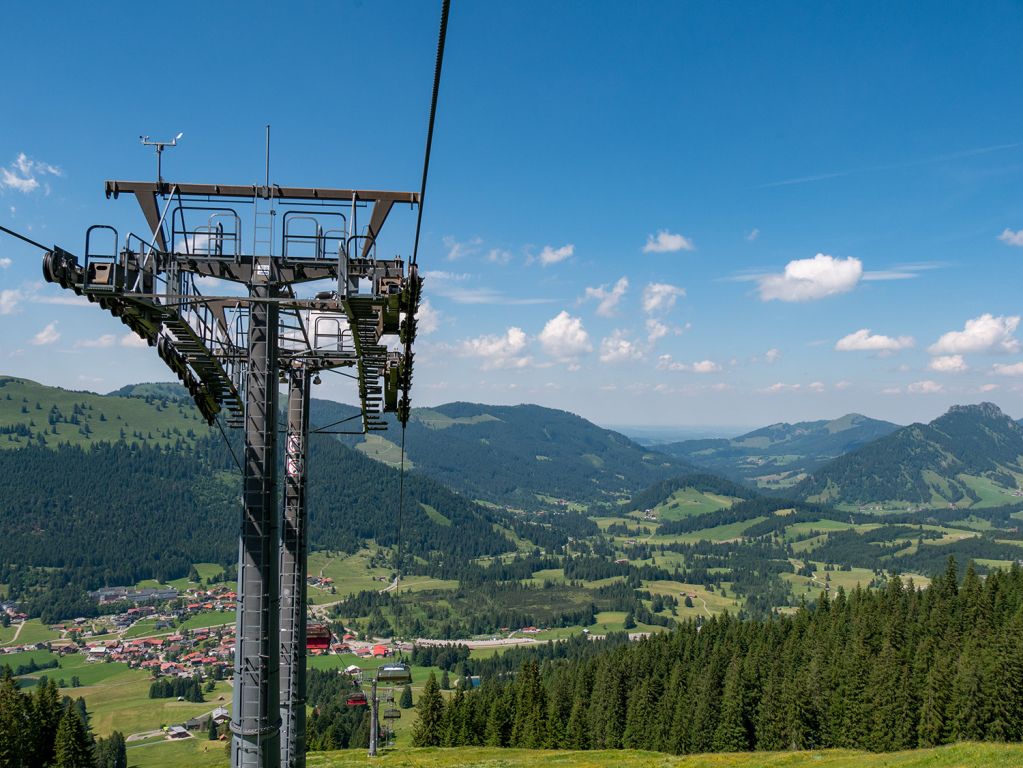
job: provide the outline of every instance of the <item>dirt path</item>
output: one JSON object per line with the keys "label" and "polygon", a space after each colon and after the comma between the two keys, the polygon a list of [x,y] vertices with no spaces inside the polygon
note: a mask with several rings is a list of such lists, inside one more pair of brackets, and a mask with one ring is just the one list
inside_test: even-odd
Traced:
{"label": "dirt path", "polygon": [[2,644],[4,646],[16,645],[17,641],[26,622],[22,621],[18,626],[15,633],[14,637],[9,641]]}

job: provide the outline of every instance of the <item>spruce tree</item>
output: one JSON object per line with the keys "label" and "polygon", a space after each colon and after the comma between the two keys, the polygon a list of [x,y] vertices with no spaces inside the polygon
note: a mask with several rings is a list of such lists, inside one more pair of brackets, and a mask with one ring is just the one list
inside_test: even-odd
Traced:
{"label": "spruce tree", "polygon": [[718,751],[731,752],[744,751],[750,749],[749,730],[747,719],[747,698],[744,681],[742,677],[742,659],[736,655],[730,663],[725,677],[720,716],[713,740],[713,750]]}
{"label": "spruce tree", "polygon": [[24,696],[19,692],[9,666],[4,666],[3,676],[0,680],[0,765],[15,768],[29,768],[33,744],[26,737],[26,726],[29,721],[27,704]]}
{"label": "spruce tree", "polygon": [[94,768],[93,749],[86,725],[77,706],[73,705],[66,708],[61,720],[57,731],[55,748],[56,768]]}
{"label": "spruce tree", "polygon": [[437,681],[435,674],[432,670],[416,705],[418,718],[413,730],[412,737],[413,745],[419,747],[440,745],[443,734],[441,730],[443,723],[445,705]]}
{"label": "spruce tree", "polygon": [[404,685],[399,701],[399,706],[403,709],[408,709],[413,707],[413,697],[412,690],[410,685]]}
{"label": "spruce tree", "polygon": [[208,740],[213,741],[217,740],[218,736],[218,730],[217,725],[213,717],[211,715],[208,721]]}

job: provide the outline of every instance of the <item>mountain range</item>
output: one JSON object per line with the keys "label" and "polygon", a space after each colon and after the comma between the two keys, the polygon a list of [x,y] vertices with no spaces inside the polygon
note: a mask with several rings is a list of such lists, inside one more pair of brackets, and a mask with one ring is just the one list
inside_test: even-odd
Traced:
{"label": "mountain range", "polygon": [[857,414],[848,414],[836,419],[793,423],[776,423],[730,439],[707,439],[689,440],[658,445],[659,450],[731,479],[767,488],[783,488],[792,485],[831,460],[898,430],[898,425]]}

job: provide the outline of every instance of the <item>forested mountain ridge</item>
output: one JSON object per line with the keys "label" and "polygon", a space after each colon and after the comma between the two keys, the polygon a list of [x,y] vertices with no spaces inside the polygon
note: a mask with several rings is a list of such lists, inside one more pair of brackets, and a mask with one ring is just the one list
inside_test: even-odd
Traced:
{"label": "forested mountain ridge", "polygon": [[912,424],[829,463],[799,484],[794,491],[801,497],[815,500],[864,504],[891,500],[917,504],[956,504],[962,506],[1009,503],[1023,473],[1023,428],[991,402],[953,407],[929,424]]}
{"label": "forested mountain ridge", "polygon": [[[613,503],[656,482],[695,470],[689,462],[643,447],[616,431],[605,429],[569,412],[532,405],[500,406],[459,402],[428,408],[413,409],[406,436],[406,458],[419,471],[472,498],[527,509],[549,506],[540,497],[590,503]],[[384,458],[392,460],[398,455],[399,432],[395,429],[377,436],[339,438],[373,456],[381,455],[381,442],[388,441],[391,448]],[[330,424],[356,413],[353,407],[314,399],[311,405],[311,419],[314,425]]]}
{"label": "forested mountain ridge", "polygon": [[856,414],[848,414],[837,419],[793,423],[776,423],[731,439],[710,439],[688,440],[657,446],[663,452],[682,458],[703,469],[737,480],[766,487],[788,485],[834,458],[845,454],[898,429],[898,425]]}

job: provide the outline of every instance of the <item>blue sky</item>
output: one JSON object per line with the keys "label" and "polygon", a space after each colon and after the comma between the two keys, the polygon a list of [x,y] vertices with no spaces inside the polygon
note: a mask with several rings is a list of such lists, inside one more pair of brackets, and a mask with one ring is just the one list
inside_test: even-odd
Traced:
{"label": "blue sky", "polygon": [[[420,260],[428,276],[414,397],[418,405],[464,400],[500,403],[534,402],[569,409],[602,424],[746,425],[863,413],[904,423],[933,418],[953,403],[989,399],[1023,417],[1019,279],[1023,254],[1023,104],[1018,95],[1023,7],[1014,3],[650,3],[628,9],[617,3],[488,3],[454,0]],[[263,124],[273,123],[272,177],[280,184],[417,189],[439,10],[433,3],[184,4],[166,6],[19,3],[5,10],[4,81],[0,144],[0,223],[81,253],[85,226],[98,221],[143,230],[132,201],[103,199],[105,178],[152,178],[155,160],[136,137],[186,135],[165,157],[165,178],[188,181],[252,183],[262,178]],[[68,304],[58,288],[41,284],[38,252],[7,238],[0,242],[0,370],[63,386],[108,391],[128,382],[169,378],[153,350],[122,345],[124,327],[94,307]],[[413,217],[398,215],[381,250],[408,253]],[[317,394],[342,399],[349,394],[331,380]]]}

